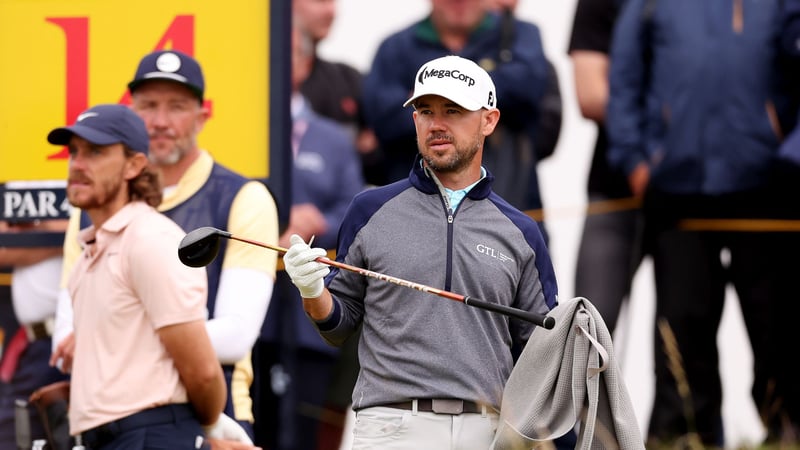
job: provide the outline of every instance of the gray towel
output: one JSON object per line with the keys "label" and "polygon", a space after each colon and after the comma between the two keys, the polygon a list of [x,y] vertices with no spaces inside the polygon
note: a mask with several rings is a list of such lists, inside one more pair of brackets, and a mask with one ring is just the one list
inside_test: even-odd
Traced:
{"label": "gray towel", "polygon": [[536,328],[512,371],[503,393],[500,422],[491,450],[512,450],[535,448],[572,430],[579,421],[581,430],[576,449],[645,449],[644,444],[627,390],[615,357],[610,333],[595,307],[587,299],[578,297],[570,300],[554,308],[548,315],[556,319],[556,326],[551,330]]}

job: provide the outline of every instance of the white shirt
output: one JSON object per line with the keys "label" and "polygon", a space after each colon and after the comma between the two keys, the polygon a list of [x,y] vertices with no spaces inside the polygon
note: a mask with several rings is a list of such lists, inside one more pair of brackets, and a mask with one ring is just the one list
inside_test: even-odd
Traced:
{"label": "white shirt", "polygon": [[56,256],[28,266],[16,266],[13,271],[11,287],[13,308],[19,323],[28,324],[44,321],[55,316],[62,266],[62,256]]}

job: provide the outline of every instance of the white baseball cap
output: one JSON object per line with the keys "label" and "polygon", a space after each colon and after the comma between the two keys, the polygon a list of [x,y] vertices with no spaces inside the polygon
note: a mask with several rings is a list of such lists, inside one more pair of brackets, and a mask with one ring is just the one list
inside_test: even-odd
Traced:
{"label": "white baseball cap", "polygon": [[417,73],[413,95],[402,105],[405,107],[411,104],[417,99],[426,95],[438,95],[446,98],[471,111],[476,111],[482,108],[491,109],[497,108],[496,90],[493,81],[487,72],[471,60],[457,56],[446,56],[429,61],[422,66]]}

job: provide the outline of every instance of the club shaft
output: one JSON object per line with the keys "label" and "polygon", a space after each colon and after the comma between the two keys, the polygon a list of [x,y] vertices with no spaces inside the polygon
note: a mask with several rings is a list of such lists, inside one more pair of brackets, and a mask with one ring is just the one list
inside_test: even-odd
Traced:
{"label": "club shaft", "polygon": [[[514,317],[549,329],[553,328],[555,321],[550,317],[499,304],[487,302],[422,284],[387,275],[344,263],[324,257],[318,257],[315,261],[334,267],[352,272],[368,277],[392,283],[401,286],[436,295],[441,297],[460,302],[470,306],[502,314],[510,317]],[[286,253],[288,249],[281,247],[230,235],[230,239],[239,241],[276,251],[280,253]]]}
{"label": "club shaft", "polygon": [[280,253],[287,253],[288,249],[278,246],[268,244],[248,239],[244,238],[237,237],[232,235],[228,236],[230,239],[246,243],[276,251]]}

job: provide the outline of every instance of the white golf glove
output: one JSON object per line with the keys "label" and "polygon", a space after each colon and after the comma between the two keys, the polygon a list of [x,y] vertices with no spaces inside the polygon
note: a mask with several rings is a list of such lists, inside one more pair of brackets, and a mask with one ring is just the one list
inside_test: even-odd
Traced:
{"label": "white golf glove", "polygon": [[324,289],[324,277],[329,274],[330,270],[328,266],[315,261],[316,258],[326,256],[326,250],[321,248],[312,248],[307,244],[303,240],[299,235],[293,234],[290,238],[291,246],[283,257],[285,269],[294,284],[298,289],[303,298],[316,298],[320,296]]}
{"label": "white golf glove", "polygon": [[252,441],[247,433],[241,425],[233,419],[225,414],[220,414],[219,418],[214,424],[203,427],[207,438],[212,439],[225,440],[253,444]]}

